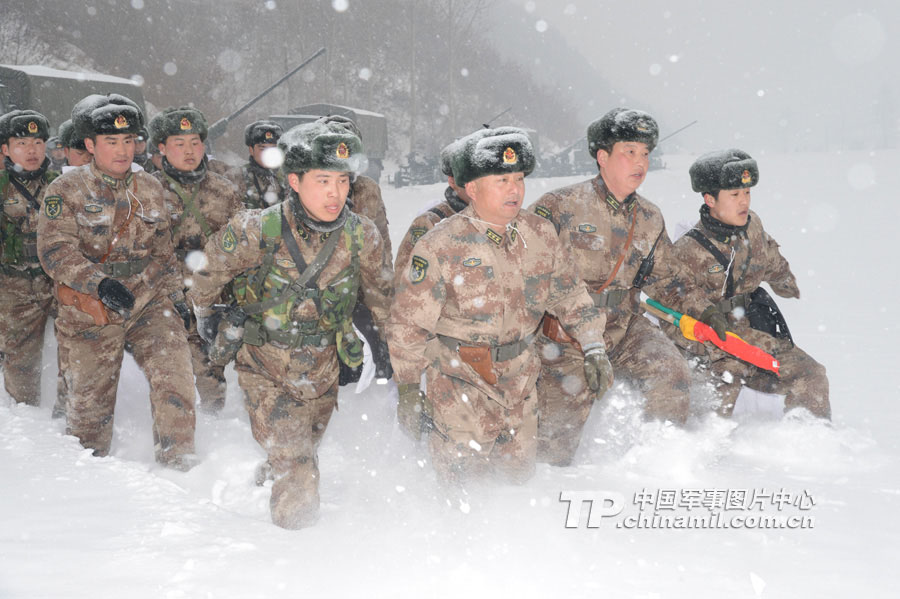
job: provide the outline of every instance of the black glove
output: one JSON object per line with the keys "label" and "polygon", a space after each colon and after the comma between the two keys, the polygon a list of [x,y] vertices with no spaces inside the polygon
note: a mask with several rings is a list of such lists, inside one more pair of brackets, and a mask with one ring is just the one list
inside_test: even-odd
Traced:
{"label": "black glove", "polygon": [[135,299],[133,293],[124,285],[117,280],[112,278],[105,278],[98,284],[98,295],[103,304],[113,311],[120,313],[129,310],[133,308]]}
{"label": "black glove", "polygon": [[614,377],[612,367],[605,351],[601,346],[588,351],[584,356],[584,372],[587,383],[591,391],[597,392],[596,397],[601,397],[612,384]]}
{"label": "black glove", "polygon": [[176,311],[181,318],[184,324],[185,330],[190,330],[191,320],[191,313],[185,301],[174,302],[174,307]]}
{"label": "black glove", "polygon": [[208,316],[204,317],[197,316],[197,331],[201,338],[208,344],[212,344],[214,341],[218,333],[218,328],[223,316],[223,312],[217,309]]}
{"label": "black glove", "polygon": [[710,305],[704,310],[699,319],[702,322],[711,327],[722,341],[726,341],[726,333],[728,326],[728,321],[725,315],[714,305]]}
{"label": "black glove", "polygon": [[371,347],[376,373],[375,375],[376,379],[391,379],[393,375],[393,371],[390,358],[388,347],[386,343],[380,339]]}

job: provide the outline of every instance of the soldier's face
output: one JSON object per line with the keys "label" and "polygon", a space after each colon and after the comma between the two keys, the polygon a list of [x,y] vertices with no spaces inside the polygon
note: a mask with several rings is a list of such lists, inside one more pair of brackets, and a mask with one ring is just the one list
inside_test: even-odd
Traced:
{"label": "soldier's face", "polygon": [[251,156],[256,163],[266,168],[274,168],[278,166],[277,162],[279,157],[276,148],[276,144],[262,143],[264,144],[255,144],[249,147]]}
{"label": "soldier's face", "polygon": [[346,172],[340,172],[320,170],[310,170],[301,177],[295,173],[288,174],[288,182],[292,189],[297,192],[301,202],[307,213],[315,219],[324,222],[331,222],[337,219],[344,207],[350,188],[350,175]]}
{"label": "soldier's face", "polygon": [[78,167],[90,163],[91,159],[91,154],[86,150],[82,150],[74,148],[65,148],[65,155],[69,166]]}
{"label": "soldier's face", "polygon": [[146,149],[147,144],[146,140],[140,138],[136,138],[135,143],[135,154],[140,155],[144,154]]}
{"label": "soldier's face", "polygon": [[601,176],[609,189],[618,199],[622,200],[638,189],[645,179],[649,166],[649,151],[646,144],[638,142],[616,142],[610,152],[600,149],[597,154],[597,161],[600,167]]}
{"label": "soldier's face", "polygon": [[11,137],[0,148],[5,156],[9,157],[13,163],[19,166],[26,171],[33,171],[39,169],[45,158],[45,141],[39,138],[29,137]]}
{"label": "soldier's face", "polygon": [[194,171],[201,163],[205,153],[205,147],[198,133],[185,135],[172,135],[167,138],[165,143],[159,144],[161,153],[165,156],[169,163],[175,168],[182,171]]}
{"label": "soldier's face", "polygon": [[465,189],[471,200],[471,204],[481,219],[497,225],[506,225],[516,218],[521,208],[525,193],[524,174],[520,172],[481,177],[466,184]]}
{"label": "soldier's face", "polygon": [[93,155],[97,169],[103,173],[115,178],[123,178],[130,170],[134,155],[134,134],[116,134],[114,135],[99,135],[94,139],[88,138],[84,140],[87,150]]}
{"label": "soldier's face", "polygon": [[734,226],[742,226],[746,224],[748,219],[751,200],[750,188],[740,188],[742,189],[720,190],[716,199],[710,194],[704,194],[704,199],[709,208],[711,216],[722,223]]}

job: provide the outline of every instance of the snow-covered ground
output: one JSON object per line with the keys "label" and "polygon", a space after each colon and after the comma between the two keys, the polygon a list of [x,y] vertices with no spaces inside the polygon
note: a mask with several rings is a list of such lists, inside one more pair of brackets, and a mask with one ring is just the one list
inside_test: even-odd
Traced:
{"label": "snow-covered ground", "polygon": [[[398,432],[389,390],[373,386],[360,395],[345,387],[320,452],[322,511],[317,526],[296,533],[279,529],[268,521],[268,488],[253,484],[254,469],[264,455],[251,436],[233,371],[228,370],[228,403],[220,416],[198,415],[197,450],[204,462],[188,474],[160,469],[153,463],[146,382],[132,360],[126,357],[119,392],[112,457],[93,458],[49,414],[55,387],[55,347],[50,331],[41,408],[17,406],[0,390],[0,597],[245,598],[295,596],[453,597],[462,595],[504,597],[887,597],[900,555],[900,482],[896,366],[898,269],[888,254],[900,212],[894,193],[900,186],[900,151],[873,153],[760,155],[761,183],[753,192],[754,207],[793,265],[804,299],[780,301],[798,343],[828,367],[834,420],[827,424],[798,413],[779,420],[759,415],[720,420],[700,401],[685,429],[640,422],[636,395],[620,385],[591,416],[575,466],[559,469],[540,464],[535,477],[522,487],[488,486],[461,498],[441,496],[424,450]],[[665,157],[668,169],[651,173],[642,191],[663,208],[671,231],[695,219],[700,197],[690,192],[687,168],[693,157]],[[753,520],[771,517],[803,523],[806,528],[652,529],[632,527],[639,517],[653,514]],[[384,191],[395,247],[415,214],[441,196],[443,185]],[[527,206],[545,191],[582,178],[527,180]],[[568,503],[560,498],[595,498],[593,526],[574,500],[567,528]],[[736,498],[742,490],[751,509],[713,510],[714,502]]]}

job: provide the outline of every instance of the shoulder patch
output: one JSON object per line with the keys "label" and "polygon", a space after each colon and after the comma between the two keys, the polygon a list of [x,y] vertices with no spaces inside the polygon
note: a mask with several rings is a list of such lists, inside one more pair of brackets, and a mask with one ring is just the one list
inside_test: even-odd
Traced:
{"label": "shoulder patch", "polygon": [[88,204],[84,206],[84,210],[89,213],[98,213],[102,211],[103,207],[97,204]]}
{"label": "shoulder patch", "polygon": [[552,215],[549,209],[541,205],[535,207],[534,211],[536,215],[540,216],[552,222]]}
{"label": "shoulder patch", "polygon": [[725,270],[724,266],[720,264],[716,264],[708,268],[708,273],[713,274],[719,273]]}
{"label": "shoulder patch", "polygon": [[467,267],[474,267],[482,265],[482,259],[473,257],[465,260],[462,264]]}
{"label": "shoulder patch", "polygon": [[597,227],[592,224],[588,223],[583,223],[578,226],[578,231],[584,233],[593,233],[597,231]]}
{"label": "shoulder patch", "polygon": [[58,218],[61,214],[62,204],[62,200],[61,196],[54,195],[52,196],[45,197],[43,203],[45,216],[52,220]]}
{"label": "shoulder patch", "polygon": [[410,273],[410,279],[412,283],[419,283],[424,280],[427,272],[428,265],[428,261],[421,257],[414,255],[411,260]]}
{"label": "shoulder patch", "polygon": [[229,253],[233,253],[237,246],[237,239],[235,234],[231,225],[227,225],[222,237],[222,248],[225,252]]}
{"label": "shoulder patch", "polygon": [[424,228],[417,227],[410,229],[410,236],[412,239],[413,243],[415,243],[428,231]]}

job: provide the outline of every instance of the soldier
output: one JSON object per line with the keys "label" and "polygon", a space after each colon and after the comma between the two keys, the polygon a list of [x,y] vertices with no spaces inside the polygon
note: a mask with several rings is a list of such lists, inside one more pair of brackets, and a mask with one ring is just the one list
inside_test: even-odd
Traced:
{"label": "soldier", "polygon": [[441,150],[441,172],[447,177],[448,185],[444,192],[445,200],[429,208],[413,220],[399,248],[395,262],[395,275],[400,276],[405,276],[415,244],[423,235],[434,227],[440,221],[462,211],[471,202],[464,188],[456,184],[452,171],[452,154],[457,146],[457,142],[453,142]]}
{"label": "soldier", "polygon": [[244,135],[250,158],[246,164],[229,170],[226,175],[235,185],[245,208],[264,208],[283,201],[287,190],[282,174],[273,160],[272,151],[277,152],[277,143],[283,132],[281,126],[272,121],[262,120],[251,123],[245,128]]}
{"label": "soldier", "polygon": [[108,455],[112,438],[114,409],[123,353],[127,348],[149,381],[156,461],[166,466],[186,471],[194,465],[194,390],[190,367],[190,355],[182,319],[176,316],[187,312],[174,251],[163,190],[156,179],[141,171],[132,173],[133,140],[144,121],[139,107],[124,96],[112,94],[87,96],[72,109],[76,136],[82,137],[94,160],[61,176],[48,187],[38,222],[38,253],[44,269],[53,280],[60,308],[56,322],[60,365],[65,377],[67,431],[98,456]]}
{"label": "soldier", "polygon": [[46,139],[46,157],[50,159],[49,170],[59,173],[65,162],[65,155],[64,148],[61,143],[59,135]]}
{"label": "soldier", "polygon": [[146,127],[141,129],[135,139],[135,150],[134,163],[139,165],[146,170],[146,166],[150,161],[150,157],[147,151],[149,139],[149,133]]}
{"label": "soldier", "polygon": [[[311,525],[317,517],[319,504],[317,449],[337,401],[339,360],[353,367],[362,361],[362,344],[353,331],[351,318],[359,287],[378,324],[385,322],[390,304],[392,268],[384,256],[380,234],[368,218],[351,213],[346,204],[351,173],[360,167],[361,141],[338,125],[317,122],[301,125],[286,132],[278,142],[284,156],[283,170],[291,190],[286,201],[264,209],[240,211],[206,246],[207,266],[196,272],[190,294],[201,335],[211,341],[219,329],[212,306],[224,286],[238,275],[233,286],[239,306],[249,316],[243,323],[243,343],[236,357],[236,367],[255,439],[266,450],[268,458],[256,475],[260,485],[268,475],[274,478],[270,503],[273,523],[291,530]],[[228,337],[228,329],[223,327],[215,342]]]}
{"label": "soldier", "polygon": [[[162,169],[152,174],[163,186],[176,256],[181,269],[182,281],[191,281],[193,260],[188,258],[188,253],[201,251],[210,237],[228,222],[230,218],[242,208],[235,186],[224,177],[208,171],[204,145],[208,131],[208,124],[201,111],[188,107],[166,109],[154,117],[149,124],[152,144],[158,148],[162,156]],[[184,314],[196,383],[200,398],[199,408],[215,414],[224,407],[226,392],[224,365],[211,364],[205,342],[200,338],[189,314]]]}
{"label": "soldier", "polygon": [[65,172],[71,168],[85,165],[91,163],[92,155],[87,150],[84,143],[84,139],[77,139],[75,135],[74,126],[71,119],[63,122],[59,128],[60,140],[65,152],[66,160],[61,172]]}
{"label": "soldier", "polygon": [[5,354],[4,377],[5,390],[18,402],[36,406],[40,404],[40,383],[44,332],[48,315],[53,309],[51,282],[39,263],[37,248],[37,223],[41,204],[47,186],[58,174],[48,169],[50,161],[45,155],[45,145],[49,132],[49,124],[44,116],[34,111],[15,110],[0,117],[0,149],[4,157],[4,169],[0,171],[0,197],[2,204],[0,215],[0,350]]}
{"label": "soldier", "polygon": [[[603,343],[604,316],[596,310],[575,269],[575,263],[549,222],[520,210],[524,194],[524,177],[534,169],[533,147],[522,129],[508,127],[480,130],[462,139],[453,159],[454,181],[464,187],[471,200],[469,207],[439,223],[417,241],[406,277],[399,277],[388,327],[389,346],[399,385],[398,420],[415,438],[428,428],[431,457],[440,480],[455,485],[491,471],[517,484],[532,476],[535,461],[537,418],[535,384],[541,364],[533,341],[545,310],[556,315],[585,351],[584,372],[594,390],[610,385],[612,374]],[[420,378],[424,372],[427,388],[420,392]]]}
{"label": "soldier", "polygon": [[769,295],[760,285],[765,281],[780,297],[799,298],[800,292],[788,262],[780,252],[778,243],[765,231],[758,215],[750,210],[751,188],[758,184],[759,172],[756,161],[743,151],[732,149],[708,153],[697,159],[690,168],[692,188],[703,196],[699,222],[675,243],[675,255],[693,276],[686,284],[688,288],[700,291],[683,304],[686,313],[701,314],[700,319],[714,328],[724,341],[726,329],[775,356],[780,362],[779,376],[739,360],[711,345],[688,340],[674,327],[667,327],[667,332],[690,356],[700,356],[718,386],[722,401],[720,413],[730,415],[742,385],[760,391],[785,395],[785,410],[800,406],[823,418],[830,418],[829,387],[825,368],[794,344],[782,315]]}
{"label": "soldier", "polygon": [[[647,176],[650,154],[658,140],[658,127],[653,117],[641,111],[617,107],[589,125],[587,132],[589,152],[597,160],[599,175],[595,178],[543,194],[529,209],[553,223],[563,244],[571,249],[596,306],[605,310],[608,318],[605,339],[616,375],[631,381],[646,397],[645,415],[683,424],[688,414],[690,373],[688,365],[664,333],[643,316],[638,304],[642,286],[651,295],[678,283],[671,259],[672,247],[660,208],[635,192]],[[547,316],[538,342],[543,364],[538,386],[541,419],[538,434],[538,459],[556,465],[569,465],[574,456],[593,402],[601,396],[589,390],[583,379],[581,351],[561,332],[552,317]]]}

